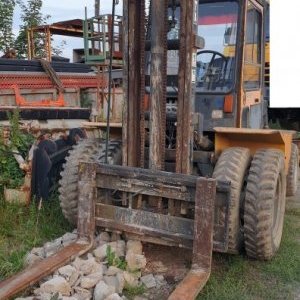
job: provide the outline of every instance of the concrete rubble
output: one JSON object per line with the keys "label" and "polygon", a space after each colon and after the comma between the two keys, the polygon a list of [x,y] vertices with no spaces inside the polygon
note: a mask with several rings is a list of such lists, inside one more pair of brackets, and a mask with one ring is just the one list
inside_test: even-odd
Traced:
{"label": "concrete rubble", "polygon": [[[122,300],[141,299],[145,300],[154,298],[146,296],[151,294],[151,290],[159,288],[167,284],[163,275],[149,274],[145,273],[145,269],[147,262],[146,258],[143,252],[143,246],[141,242],[132,240],[126,241],[122,239],[120,234],[116,233],[100,232],[95,239],[95,248],[89,253],[82,257],[78,257],[67,265],[64,266],[55,271],[53,275],[46,278],[34,289],[29,297],[17,298],[19,300],[50,300],[54,299],[71,300]],[[49,256],[54,254],[62,248],[77,240],[76,230],[71,233],[67,233],[62,237],[47,243],[42,247],[33,249],[26,257],[26,264],[31,265]],[[137,293],[142,295],[131,295]]]}

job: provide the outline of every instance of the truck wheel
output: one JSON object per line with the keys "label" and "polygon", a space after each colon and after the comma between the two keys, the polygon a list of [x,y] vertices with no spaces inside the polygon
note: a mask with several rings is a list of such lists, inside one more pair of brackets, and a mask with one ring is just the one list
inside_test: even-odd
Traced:
{"label": "truck wheel", "polygon": [[246,191],[244,214],[244,225],[245,247],[248,256],[260,260],[268,260],[272,258],[280,246],[283,228],[286,197],[286,180],[284,155],[281,151],[270,149],[263,149],[256,152],[251,164]]}
{"label": "truck wheel", "polygon": [[[61,179],[59,182],[59,194],[60,192],[59,198],[62,211],[65,217],[71,224],[76,225],[77,219],[78,197],[78,181],[79,177],[78,173],[79,163],[80,161],[93,162],[104,162],[105,154],[105,142],[95,139],[85,139],[78,143],[70,152],[63,167],[63,171],[61,173]],[[109,148],[108,150],[109,164],[112,164],[116,161],[120,161],[121,152],[120,147],[120,142],[110,142]]]}
{"label": "truck wheel", "polygon": [[293,144],[292,143],[291,154],[287,178],[287,188],[286,195],[289,196],[293,196],[296,194],[298,185],[298,180],[299,160],[299,151],[297,145]]}
{"label": "truck wheel", "polygon": [[[244,201],[245,193],[245,186],[246,178],[250,164],[251,158],[249,149],[245,148],[229,148],[224,150],[218,160],[212,176],[217,180],[230,181],[231,183],[231,196],[229,212],[229,231],[228,252],[235,254],[239,252],[242,245],[243,239],[241,220],[241,214],[240,212]],[[221,225],[225,224],[225,219],[226,213],[224,208],[216,218]]]}

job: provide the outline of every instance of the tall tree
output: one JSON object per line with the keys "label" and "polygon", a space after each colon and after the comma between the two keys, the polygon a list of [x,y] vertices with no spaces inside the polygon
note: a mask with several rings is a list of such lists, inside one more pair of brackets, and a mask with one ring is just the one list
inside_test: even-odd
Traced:
{"label": "tall tree", "polygon": [[[47,19],[49,19],[50,15],[43,15],[41,11],[42,5],[42,0],[29,0],[25,3],[21,0],[17,0],[21,8],[22,13],[21,14],[22,25],[20,27],[20,31],[15,43],[18,55],[21,59],[27,57],[27,53],[28,48],[27,41],[27,30],[32,27],[35,27],[41,25],[46,24]],[[44,42],[44,33],[34,33],[35,50],[37,57],[45,57]]]}
{"label": "tall tree", "polygon": [[5,53],[6,52],[13,47],[14,43],[14,36],[12,28],[13,28],[13,16],[15,5],[16,4],[15,0],[0,0],[0,51]]}

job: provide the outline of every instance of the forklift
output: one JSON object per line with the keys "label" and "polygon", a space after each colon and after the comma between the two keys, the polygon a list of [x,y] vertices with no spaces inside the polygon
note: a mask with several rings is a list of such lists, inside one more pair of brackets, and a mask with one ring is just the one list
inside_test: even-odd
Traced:
{"label": "forklift", "polygon": [[[67,218],[80,224],[80,201],[89,198],[95,208],[93,223],[107,230],[123,232],[126,236],[153,243],[193,249],[193,265],[192,270],[170,299],[194,299],[209,277],[212,251],[237,254],[244,248],[249,257],[261,260],[270,260],[279,248],[283,229],[286,197],[296,193],[299,158],[297,146],[292,143],[294,132],[268,129],[267,102],[264,98],[265,44],[265,19],[268,2],[263,0],[218,1],[214,0],[185,1],[173,0],[129,1],[123,0],[123,55],[124,65],[123,88],[124,98],[122,140],[85,141],[81,149],[70,156],[61,180],[61,202]],[[79,165],[80,151],[86,156],[89,150],[94,158],[79,166],[79,174],[74,167]],[[88,192],[81,188],[85,181],[94,181],[93,189]],[[73,171],[74,185],[70,195],[70,181],[63,177]],[[108,121],[106,134],[109,138],[110,125]],[[189,282],[195,282],[192,290]]]}
{"label": "forklift", "polygon": [[[74,148],[66,162],[60,183],[60,199],[64,214],[72,222],[77,224],[79,240],[86,239],[92,244],[96,227],[121,233],[127,238],[173,247],[192,249],[192,263],[190,271],[169,297],[170,300],[188,300],[196,298],[209,279],[213,252],[237,254],[244,248],[249,257],[263,261],[273,258],[280,246],[283,228],[286,194],[293,194],[297,188],[298,153],[292,142],[294,132],[267,129],[267,107],[264,101],[264,23],[266,0],[150,0],[123,0],[123,31],[122,35],[124,112],[122,131],[111,139],[109,109],[105,140],[84,140]],[[80,250],[76,246],[69,250],[68,257]]]}

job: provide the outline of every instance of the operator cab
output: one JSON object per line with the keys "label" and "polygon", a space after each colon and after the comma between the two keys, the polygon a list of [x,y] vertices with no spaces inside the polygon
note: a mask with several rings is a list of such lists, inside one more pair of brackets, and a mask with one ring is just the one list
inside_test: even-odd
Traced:
{"label": "operator cab", "polygon": [[[259,0],[200,0],[198,15],[198,36],[204,39],[204,48],[199,50],[197,54],[197,70],[194,78],[196,91],[195,112],[201,114],[203,132],[213,133],[215,127],[229,127],[262,128],[266,125],[267,121],[265,117],[267,105],[263,99],[264,43],[264,19],[265,1]],[[178,84],[178,50],[168,50],[168,63],[167,112],[172,102],[172,97],[176,99],[176,88]],[[170,27],[167,40],[180,40],[180,8],[175,3],[175,6],[170,5],[169,12],[169,21]]]}
{"label": "operator cab", "polygon": [[199,8],[198,27],[198,35],[204,38],[205,42],[205,45],[203,50],[198,51],[197,58],[197,92],[204,93],[218,92],[227,93],[231,91],[234,85],[235,75],[235,57],[237,41],[238,3],[236,2],[216,2],[212,3],[201,3]]}

